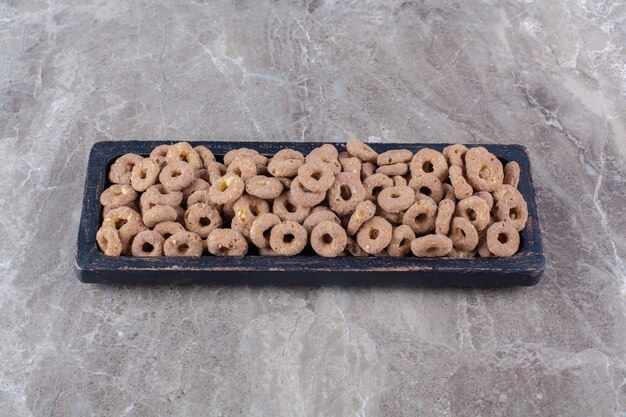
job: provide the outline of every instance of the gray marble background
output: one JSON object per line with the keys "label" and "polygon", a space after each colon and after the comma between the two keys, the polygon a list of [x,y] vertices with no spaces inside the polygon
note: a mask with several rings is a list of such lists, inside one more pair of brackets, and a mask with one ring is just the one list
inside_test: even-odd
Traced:
{"label": "gray marble background", "polygon": [[[0,2],[0,207],[0,416],[144,416],[148,415],[263,416],[623,416],[626,411],[626,198],[626,3],[594,0],[466,2],[357,0],[267,1],[9,1]],[[200,286],[144,288],[79,284],[72,269],[86,162],[90,146],[97,141],[122,139],[342,141],[354,137],[376,142],[415,142],[522,143],[531,149],[548,265],[543,281],[537,287],[496,290],[463,289],[229,288]]]}

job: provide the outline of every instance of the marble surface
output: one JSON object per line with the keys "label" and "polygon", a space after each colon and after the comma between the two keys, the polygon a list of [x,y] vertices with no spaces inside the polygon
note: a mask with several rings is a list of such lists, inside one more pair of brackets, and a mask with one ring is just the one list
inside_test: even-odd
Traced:
{"label": "marble surface", "polygon": [[[626,3],[589,0],[479,2],[362,0],[258,1],[31,1],[0,2],[0,205],[0,416],[143,416],[147,415],[266,416],[623,416],[626,411],[626,197]],[[536,287],[494,290],[460,289],[214,287],[196,286],[146,288],[79,284],[72,269],[87,153],[93,143],[103,140],[136,139],[341,141],[354,137],[376,142],[418,142],[521,143],[531,149],[548,265],[543,281]]]}

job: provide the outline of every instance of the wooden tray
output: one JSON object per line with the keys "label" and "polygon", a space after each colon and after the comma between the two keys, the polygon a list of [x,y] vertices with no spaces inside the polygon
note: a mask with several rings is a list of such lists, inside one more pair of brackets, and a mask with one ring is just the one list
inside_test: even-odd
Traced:
{"label": "wooden tray", "polygon": [[[327,258],[305,254],[292,257],[271,257],[250,255],[240,258],[208,256],[183,258],[161,257],[149,258],[104,256],[97,247],[95,237],[101,221],[101,207],[98,197],[109,184],[107,177],[108,168],[118,156],[131,152],[146,156],[157,145],[175,143],[163,141],[117,141],[96,143],[91,150],[87,170],[81,218],[78,235],[75,271],[80,281],[90,283],[144,284],[175,283],[289,285],[466,286],[528,286],[538,283],[545,267],[545,262],[528,150],[520,145],[483,145],[504,162],[516,160],[522,169],[518,188],[528,203],[529,219],[526,227],[521,233],[520,251],[510,258],[484,258],[462,259],[404,257],[400,258],[382,257],[347,257]],[[193,146],[206,145],[217,157],[236,147],[247,147],[269,156],[286,147],[297,149],[305,154],[322,143],[266,142],[194,142]],[[370,144],[378,152],[404,148],[415,152],[425,147],[441,150],[448,144]],[[345,144],[332,143],[341,151]]]}

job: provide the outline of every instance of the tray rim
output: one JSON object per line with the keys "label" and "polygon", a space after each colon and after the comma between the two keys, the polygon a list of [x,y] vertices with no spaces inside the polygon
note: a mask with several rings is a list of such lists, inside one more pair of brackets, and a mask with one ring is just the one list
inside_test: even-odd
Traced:
{"label": "tray rim", "polygon": [[[520,164],[521,172],[519,188],[527,201],[530,219],[522,233],[523,249],[511,258],[482,258],[462,259],[406,257],[402,258],[378,257],[359,258],[355,257],[330,258],[302,255],[295,257],[246,256],[242,258],[232,258],[211,256],[170,258],[108,257],[103,255],[96,246],[95,235],[99,225],[101,208],[98,197],[107,185],[106,168],[114,158],[129,152],[145,154],[158,145],[176,143],[176,140],[149,141],[136,140],[120,141],[98,141],[91,148],[88,164],[76,250],[75,267],[78,278],[83,282],[125,282],[123,275],[155,273],[166,277],[145,278],[144,282],[168,282],[167,274],[172,275],[172,282],[181,280],[173,277],[186,273],[196,275],[192,282],[218,282],[211,278],[212,273],[226,274],[231,276],[248,273],[289,273],[293,271],[322,274],[336,273],[343,274],[360,274],[375,273],[390,276],[397,274],[448,274],[459,275],[458,283],[453,282],[443,285],[475,285],[471,282],[460,278],[474,274],[493,274],[507,276],[525,277],[494,285],[534,285],[539,281],[545,268],[545,259],[532,176],[529,151],[525,146],[517,144],[466,144],[470,146],[484,146],[499,157],[505,153],[511,156]],[[234,147],[249,147],[267,155],[288,146],[305,152],[324,143],[330,143],[342,149],[346,143],[334,142],[257,142],[189,141],[193,146],[206,145],[217,155]],[[368,143],[378,151],[405,148],[414,151],[427,147],[440,150],[449,143]],[[309,283],[332,282],[333,280],[313,280]],[[200,279],[199,274],[207,276]]]}

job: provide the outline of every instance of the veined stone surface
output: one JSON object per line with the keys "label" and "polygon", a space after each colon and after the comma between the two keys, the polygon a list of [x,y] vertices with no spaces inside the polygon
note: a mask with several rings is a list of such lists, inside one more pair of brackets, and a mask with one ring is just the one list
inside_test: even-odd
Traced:
{"label": "veined stone surface", "polygon": [[[0,416],[145,416],[149,415],[262,416],[622,416],[626,409],[626,167],[626,4],[618,1],[342,1],[57,1],[33,0],[0,3],[0,192]],[[72,270],[87,155],[96,141],[126,139],[343,141],[354,137],[376,142],[522,143],[531,150],[548,266],[542,282],[533,288],[490,289],[308,288],[177,286],[132,287],[79,284]]]}

